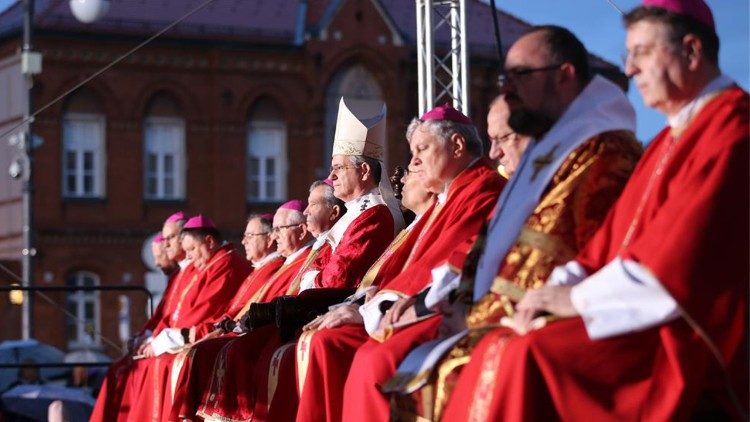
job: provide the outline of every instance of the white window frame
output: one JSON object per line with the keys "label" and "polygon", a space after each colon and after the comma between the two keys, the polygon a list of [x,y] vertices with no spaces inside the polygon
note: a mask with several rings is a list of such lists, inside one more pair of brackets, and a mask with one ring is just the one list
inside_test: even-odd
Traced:
{"label": "white window frame", "polygon": [[[101,347],[101,312],[100,291],[82,291],[80,290],[68,292],[66,298],[66,309],[68,309],[68,303],[74,302],[76,309],[75,314],[77,319],[73,322],[76,328],[74,339],[67,338],[68,349]],[[68,274],[65,279],[66,286],[69,286],[68,282],[71,278],[75,279],[76,286],[82,286],[85,278],[93,279],[94,285],[100,285],[100,278],[94,273],[87,271],[77,271]],[[91,341],[87,340],[88,333],[86,332],[85,307],[87,303],[93,303],[94,307],[93,331],[91,334]],[[71,323],[71,316],[66,316],[66,338],[68,335],[68,327]]]}
{"label": "white window frame", "polygon": [[[281,202],[287,197],[287,176],[288,170],[287,147],[287,134],[286,123],[281,120],[270,121],[266,120],[251,120],[248,127],[247,140],[246,169],[246,199],[250,202]],[[261,131],[272,134],[276,146],[265,148],[253,146],[255,142],[262,142],[256,140],[255,135]],[[270,158],[275,159],[273,177],[275,184],[275,191],[273,195],[268,193],[267,185],[269,181],[267,171],[267,163]],[[259,162],[257,178],[258,188],[257,196],[252,195],[251,186],[255,176],[251,172],[250,160],[253,158],[257,158]]]}
{"label": "white window frame", "polygon": [[[185,146],[185,123],[184,119],[173,117],[162,117],[150,116],[145,118],[144,123],[143,183],[144,198],[148,200],[181,200],[185,198],[186,161]],[[175,131],[175,139],[167,139],[165,143],[154,130],[162,127]],[[152,174],[148,166],[150,154],[155,154],[157,159],[156,175]],[[173,156],[171,175],[165,171],[166,156]],[[149,192],[149,180],[152,176],[156,178],[156,192]],[[169,176],[173,179],[172,194],[167,194],[166,189],[166,182]]]}
{"label": "white window frame", "polygon": [[[63,196],[69,198],[103,198],[106,193],[106,150],[105,146],[106,120],[103,115],[91,113],[68,112],[64,114],[62,133],[63,143],[62,154],[62,177],[61,186]],[[86,174],[84,167],[84,153],[92,153],[92,188],[90,192],[84,191],[84,178]],[[76,125],[90,125],[92,130],[91,136],[80,136],[74,133]],[[72,175],[68,165],[68,155],[71,151],[75,153],[75,169]],[[68,176],[73,176],[75,180],[75,186],[73,190],[68,189]]]}

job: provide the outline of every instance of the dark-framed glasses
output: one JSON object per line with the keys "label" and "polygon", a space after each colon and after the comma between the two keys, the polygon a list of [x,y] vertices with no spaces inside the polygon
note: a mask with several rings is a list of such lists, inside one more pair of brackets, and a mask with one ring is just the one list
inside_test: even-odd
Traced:
{"label": "dark-framed glasses", "polygon": [[564,63],[557,64],[540,67],[517,67],[505,69],[498,78],[498,84],[500,88],[512,81],[531,74],[533,73],[551,71],[560,69]]}
{"label": "dark-framed glasses", "polygon": [[301,225],[303,223],[296,223],[298,224],[294,224],[279,226],[272,227],[272,232],[274,233],[278,233],[283,229],[294,227]]}

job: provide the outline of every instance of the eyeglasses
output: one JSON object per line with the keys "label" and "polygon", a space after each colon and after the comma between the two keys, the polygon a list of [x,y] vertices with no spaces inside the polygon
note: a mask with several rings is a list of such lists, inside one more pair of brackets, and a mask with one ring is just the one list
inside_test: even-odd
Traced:
{"label": "eyeglasses", "polygon": [[251,238],[257,236],[266,236],[270,234],[269,232],[263,232],[259,233],[244,233],[244,238]]}
{"label": "eyeglasses", "polygon": [[501,88],[509,82],[516,80],[521,77],[529,75],[533,73],[540,72],[550,71],[559,69],[564,63],[556,64],[542,67],[534,68],[519,67],[507,69],[498,78],[498,84]]}
{"label": "eyeglasses", "polygon": [[673,45],[661,42],[653,42],[648,44],[637,45],[631,50],[624,52],[621,57],[623,65],[627,66],[628,63],[632,63],[639,62],[643,58],[649,56],[653,52],[655,48],[661,46],[669,48]]}
{"label": "eyeglasses", "polygon": [[491,138],[491,141],[501,143],[505,142],[511,138],[512,136],[516,134],[515,132],[511,131],[501,136],[493,138]]}
{"label": "eyeglasses", "polygon": [[301,223],[296,223],[298,224],[293,224],[281,226],[278,226],[272,227],[272,232],[274,233],[278,233],[283,229],[294,227],[301,225]]}
{"label": "eyeglasses", "polygon": [[337,173],[344,169],[347,169],[351,168],[356,169],[357,167],[358,166],[350,165],[333,165],[330,169],[329,175],[331,173]]}

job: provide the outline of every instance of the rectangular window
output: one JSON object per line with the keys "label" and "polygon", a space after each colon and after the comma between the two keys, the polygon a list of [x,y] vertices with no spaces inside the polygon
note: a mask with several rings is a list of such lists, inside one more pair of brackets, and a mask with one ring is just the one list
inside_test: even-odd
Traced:
{"label": "rectangular window", "polygon": [[81,113],[66,113],[63,122],[63,172],[62,183],[63,195],[67,197],[100,197],[104,196],[105,177],[104,118],[98,115]]}
{"label": "rectangular window", "polygon": [[175,118],[148,117],[145,123],[145,152],[146,156],[145,175],[145,196],[149,199],[182,199],[184,195],[184,120]]}
{"label": "rectangular window", "polygon": [[286,130],[283,121],[257,121],[251,123],[248,136],[247,197],[249,201],[282,201],[286,195]]}

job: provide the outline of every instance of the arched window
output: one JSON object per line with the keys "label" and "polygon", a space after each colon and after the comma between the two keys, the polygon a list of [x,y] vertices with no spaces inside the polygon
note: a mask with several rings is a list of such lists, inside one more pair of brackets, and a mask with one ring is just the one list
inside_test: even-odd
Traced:
{"label": "arched window", "polygon": [[331,80],[326,92],[325,139],[324,146],[323,169],[327,169],[330,165],[332,148],[339,103],[341,97],[346,97],[347,105],[355,115],[368,116],[373,116],[379,113],[384,102],[381,88],[376,80],[368,70],[362,64],[356,64],[337,72]]}
{"label": "arched window", "polygon": [[63,126],[62,135],[63,139],[62,158],[62,191],[64,197],[96,198],[105,196],[106,175],[105,130],[105,117],[101,112],[102,108],[97,99],[88,92],[84,91],[73,96],[66,106],[62,122]]}
{"label": "arched window", "polygon": [[[66,309],[70,315],[66,315],[66,332],[69,349],[96,346],[100,345],[101,339],[99,333],[101,332],[99,291],[72,291],[67,294]],[[70,273],[65,279],[66,286],[94,286],[99,285],[99,277],[94,273],[83,271]]]}
{"label": "arched window", "polygon": [[149,104],[144,122],[144,198],[154,200],[176,200],[183,199],[185,195],[185,123],[176,101],[166,94],[159,94]]}
{"label": "arched window", "polygon": [[287,133],[286,124],[278,107],[270,101],[265,99],[258,102],[253,108],[250,114],[247,138],[247,200],[255,202],[280,202],[286,198],[287,184]]}

